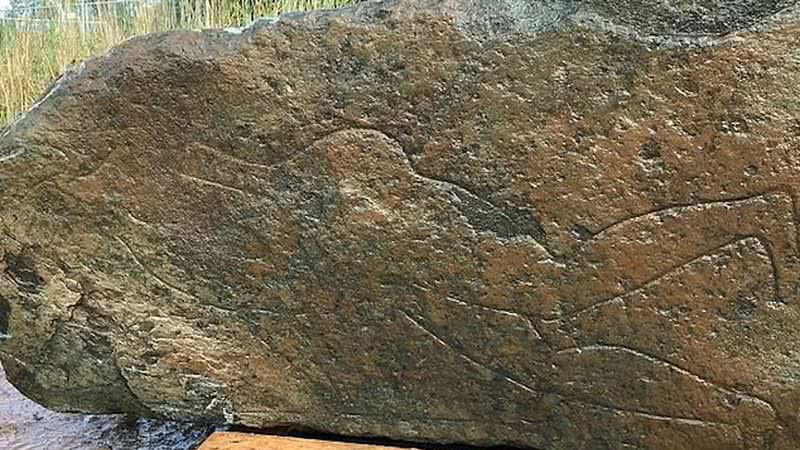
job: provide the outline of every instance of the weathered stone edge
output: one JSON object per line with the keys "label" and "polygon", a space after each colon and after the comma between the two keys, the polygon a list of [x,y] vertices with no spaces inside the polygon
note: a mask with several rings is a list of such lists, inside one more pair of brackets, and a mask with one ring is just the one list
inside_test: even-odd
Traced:
{"label": "weathered stone edge", "polygon": [[[24,152],[4,140],[32,114],[60,90],[65,83],[80,76],[88,62],[102,60],[112,56],[116,50],[141,39],[149,39],[156,35],[185,32],[206,34],[220,40],[246,40],[248,36],[271,31],[282,25],[287,25],[321,29],[329,26],[332,21],[341,20],[354,24],[373,25],[390,22],[422,15],[429,15],[450,17],[466,37],[484,43],[517,34],[534,33],[546,31],[563,31],[577,26],[615,34],[621,37],[657,47],[702,47],[719,45],[737,39],[736,33],[747,30],[764,31],[784,23],[800,20],[800,2],[787,7],[756,24],[724,34],[684,35],[679,34],[659,35],[643,35],[628,27],[578,8],[577,3],[570,0],[554,0],[549,3],[563,2],[571,12],[560,22],[546,24],[485,5],[532,0],[442,0],[365,0],[348,6],[335,9],[288,13],[279,16],[260,18],[243,27],[234,28],[199,30],[176,30],[132,37],[124,41],[105,53],[85,61],[75,67],[69,68],[51,85],[43,96],[27,111],[0,130],[0,163],[20,156]],[[505,30],[489,30],[469,18],[475,8],[491,12],[492,20],[503,22]]]}

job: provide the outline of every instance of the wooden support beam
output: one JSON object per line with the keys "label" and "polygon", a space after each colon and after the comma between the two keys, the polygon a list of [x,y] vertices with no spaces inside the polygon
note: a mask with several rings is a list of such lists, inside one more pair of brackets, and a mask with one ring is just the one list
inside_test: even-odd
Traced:
{"label": "wooden support beam", "polygon": [[235,432],[217,432],[210,436],[198,450],[350,450],[401,450],[397,447],[391,447],[320,440],[278,436],[259,435]]}

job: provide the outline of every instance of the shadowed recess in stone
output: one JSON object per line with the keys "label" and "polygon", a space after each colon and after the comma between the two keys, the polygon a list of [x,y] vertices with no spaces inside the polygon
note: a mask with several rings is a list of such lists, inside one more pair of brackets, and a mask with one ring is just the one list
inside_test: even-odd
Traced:
{"label": "shadowed recess in stone", "polygon": [[11,312],[11,308],[9,302],[4,298],[0,297],[0,339],[6,339],[10,337],[7,333],[9,328],[9,319]]}
{"label": "shadowed recess in stone", "polygon": [[6,273],[13,279],[20,289],[29,292],[34,292],[39,290],[44,283],[44,281],[38,274],[33,266],[33,259],[28,255],[23,254],[19,255],[9,253],[5,255]]}

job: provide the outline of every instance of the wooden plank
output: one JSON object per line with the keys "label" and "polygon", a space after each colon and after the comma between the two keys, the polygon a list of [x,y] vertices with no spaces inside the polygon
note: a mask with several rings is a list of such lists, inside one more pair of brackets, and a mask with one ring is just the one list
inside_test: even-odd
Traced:
{"label": "wooden plank", "polygon": [[401,450],[397,447],[391,447],[340,442],[279,436],[257,435],[247,433],[231,432],[216,432],[210,436],[198,450],[346,450],[350,449],[357,450]]}

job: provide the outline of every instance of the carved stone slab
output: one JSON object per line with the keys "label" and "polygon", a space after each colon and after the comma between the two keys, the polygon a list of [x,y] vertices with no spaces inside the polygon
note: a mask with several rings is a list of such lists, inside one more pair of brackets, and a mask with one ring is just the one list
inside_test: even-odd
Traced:
{"label": "carved stone slab", "polygon": [[777,0],[690,2],[582,2],[395,0],[261,21],[244,30],[165,33],[136,38],[66,74],[31,112],[0,134],[0,354],[11,381],[36,401],[60,410],[131,413],[223,421],[257,427],[289,424],[327,432],[426,441],[513,445],[536,448],[794,449],[800,441],[800,242],[797,193],[800,181],[800,23],[794,2]]}

